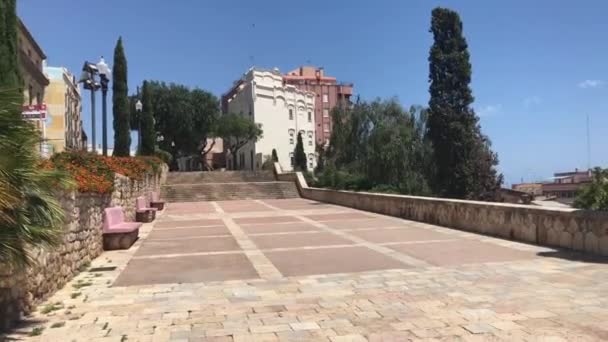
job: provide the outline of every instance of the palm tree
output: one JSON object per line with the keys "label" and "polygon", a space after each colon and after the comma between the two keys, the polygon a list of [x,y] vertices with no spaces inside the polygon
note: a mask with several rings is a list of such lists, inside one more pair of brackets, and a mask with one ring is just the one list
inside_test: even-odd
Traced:
{"label": "palm tree", "polygon": [[41,167],[42,162],[36,149],[40,141],[39,134],[33,126],[21,118],[21,95],[18,89],[0,89],[0,254],[0,263],[18,267],[31,264],[33,260],[29,252],[34,246],[52,246],[59,242],[61,234],[64,214],[62,207],[54,195],[55,189],[71,186],[72,182],[65,173],[54,170],[49,170]]}

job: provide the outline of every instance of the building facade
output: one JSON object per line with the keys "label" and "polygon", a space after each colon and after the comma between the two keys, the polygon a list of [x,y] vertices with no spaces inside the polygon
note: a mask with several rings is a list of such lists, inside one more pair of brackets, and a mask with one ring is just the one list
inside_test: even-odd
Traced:
{"label": "building facade", "polygon": [[45,71],[51,81],[46,90],[44,99],[47,107],[46,140],[52,148],[52,152],[57,153],[65,150],[84,149],[84,145],[82,141],[81,93],[76,77],[65,68],[61,67],[45,67]]}
{"label": "building facade", "polygon": [[316,165],[315,146],[315,102],[316,94],[309,91],[302,90],[292,85],[284,84],[282,75],[278,69],[270,70],[251,68],[240,80],[236,81],[231,89],[222,96],[222,107],[223,113],[234,113],[247,117],[260,125],[263,131],[263,137],[256,142],[248,144],[241,148],[235,156],[226,155],[226,164],[231,169],[254,170],[260,169],[266,158],[270,157],[273,149],[276,149],[280,164],[284,170],[293,170],[294,154],[298,133],[302,134],[303,143],[309,169],[313,169]]}
{"label": "building facade", "polygon": [[49,84],[49,80],[45,74],[43,66],[46,59],[46,55],[38,44],[22,21],[18,19],[18,26],[19,63],[21,67],[21,71],[23,78],[24,90],[24,105],[41,105],[43,102],[45,89]]}
{"label": "building facade", "polygon": [[556,201],[567,204],[573,203],[577,193],[581,188],[592,181],[592,174],[591,170],[581,171],[577,169],[573,172],[554,173],[553,182],[542,184],[542,191],[544,196],[550,197],[554,197]]}
{"label": "building facade", "polygon": [[302,66],[297,69],[291,71],[282,76],[286,85],[292,85],[303,91],[310,91],[315,93],[315,134],[317,144],[325,146],[330,139],[332,128],[332,120],[330,114],[333,108],[339,105],[350,105],[350,101],[353,91],[353,83],[340,83],[333,77],[324,75],[324,69],[311,66]]}

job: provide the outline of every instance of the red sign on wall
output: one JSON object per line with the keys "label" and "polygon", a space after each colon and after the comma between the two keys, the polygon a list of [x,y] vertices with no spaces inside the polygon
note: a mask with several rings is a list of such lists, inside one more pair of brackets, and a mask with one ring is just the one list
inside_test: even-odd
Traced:
{"label": "red sign on wall", "polygon": [[47,108],[46,104],[42,103],[44,104],[35,105],[31,105],[23,106],[22,114],[22,118],[26,120],[45,120],[46,118],[47,112]]}

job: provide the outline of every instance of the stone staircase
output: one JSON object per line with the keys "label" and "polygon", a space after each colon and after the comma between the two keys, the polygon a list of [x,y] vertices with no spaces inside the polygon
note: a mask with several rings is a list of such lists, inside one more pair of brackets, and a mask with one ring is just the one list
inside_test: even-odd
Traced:
{"label": "stone staircase", "polygon": [[217,171],[213,172],[172,172],[168,174],[166,183],[162,188],[162,198],[169,202],[217,201],[224,200],[263,199],[274,199],[297,198],[299,194],[295,184],[291,182],[276,181],[273,173],[269,171],[252,172],[248,171]]}

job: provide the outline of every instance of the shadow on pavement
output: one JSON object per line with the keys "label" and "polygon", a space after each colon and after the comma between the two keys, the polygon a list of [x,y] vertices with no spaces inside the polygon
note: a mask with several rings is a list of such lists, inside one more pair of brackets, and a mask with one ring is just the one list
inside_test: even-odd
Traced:
{"label": "shadow on pavement", "polygon": [[608,257],[593,255],[588,254],[564,249],[559,250],[542,252],[537,253],[537,255],[543,257],[558,258],[571,261],[575,261],[591,263],[600,264],[608,264]]}

